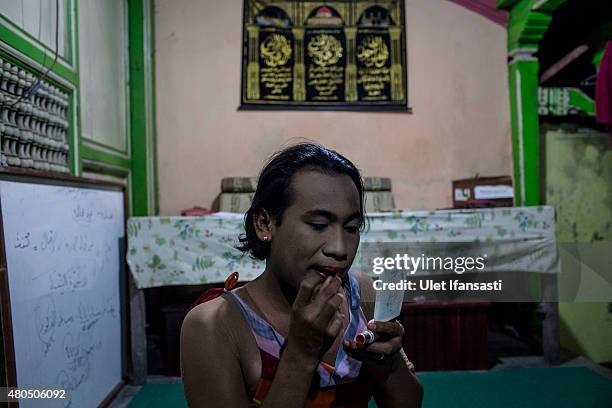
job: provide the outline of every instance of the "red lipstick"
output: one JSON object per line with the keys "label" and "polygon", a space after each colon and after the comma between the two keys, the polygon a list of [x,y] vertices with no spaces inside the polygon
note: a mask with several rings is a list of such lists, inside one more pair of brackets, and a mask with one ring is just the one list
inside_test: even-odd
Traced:
{"label": "red lipstick", "polygon": [[318,271],[326,276],[336,276],[341,277],[342,273],[344,272],[344,268],[333,267],[327,266],[318,266],[314,269],[317,269]]}

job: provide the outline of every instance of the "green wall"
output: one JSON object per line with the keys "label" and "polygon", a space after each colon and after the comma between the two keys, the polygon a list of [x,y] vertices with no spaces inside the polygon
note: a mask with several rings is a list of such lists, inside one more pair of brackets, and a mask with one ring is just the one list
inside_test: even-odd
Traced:
{"label": "green wall", "polygon": [[85,139],[81,133],[81,101],[79,55],[79,0],[61,0],[66,2],[70,52],[66,59],[59,58],[57,63],[53,66],[54,52],[0,13],[0,40],[3,46],[0,50],[0,57],[20,66],[36,75],[50,67],[50,72],[46,80],[70,93],[72,102],[70,116],[71,173],[74,175],[116,180],[126,185],[129,196],[129,210],[131,215],[156,215],[157,209],[155,131],[154,54],[153,40],[153,0],[123,0],[123,9],[127,30],[125,44],[128,63],[126,78],[129,78],[126,139],[131,146],[127,154],[104,142]]}
{"label": "green wall", "polygon": [[[543,125],[542,129],[545,145],[545,203],[555,207],[557,212],[557,237],[559,243],[577,242],[612,241],[612,150],[608,149],[610,135],[589,129],[579,129],[573,125],[557,126]],[[596,362],[612,362],[612,314],[608,310],[608,302],[560,302],[559,307],[560,314],[561,346],[585,356]],[[583,286],[602,285],[601,278],[592,273],[585,272],[583,267]],[[559,287],[569,283],[569,275],[577,271],[569,270],[569,265],[562,265],[562,273],[559,278]]]}

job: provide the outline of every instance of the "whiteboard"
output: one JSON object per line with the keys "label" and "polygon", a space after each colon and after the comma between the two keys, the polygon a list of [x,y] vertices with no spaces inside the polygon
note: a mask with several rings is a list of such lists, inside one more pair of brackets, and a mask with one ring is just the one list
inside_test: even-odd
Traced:
{"label": "whiteboard", "polygon": [[20,400],[20,407],[97,407],[122,380],[122,344],[120,266],[121,268],[119,239],[124,237],[124,203],[123,192],[38,184],[0,180],[0,190],[10,302],[17,385],[21,389],[66,389],[70,400]]}

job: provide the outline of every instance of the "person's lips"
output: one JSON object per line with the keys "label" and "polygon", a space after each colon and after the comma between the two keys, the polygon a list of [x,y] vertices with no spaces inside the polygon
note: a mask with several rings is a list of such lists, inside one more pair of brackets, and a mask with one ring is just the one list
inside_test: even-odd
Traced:
{"label": "person's lips", "polygon": [[314,270],[315,269],[325,276],[335,276],[342,277],[343,271],[344,273],[344,268],[327,266],[315,266]]}

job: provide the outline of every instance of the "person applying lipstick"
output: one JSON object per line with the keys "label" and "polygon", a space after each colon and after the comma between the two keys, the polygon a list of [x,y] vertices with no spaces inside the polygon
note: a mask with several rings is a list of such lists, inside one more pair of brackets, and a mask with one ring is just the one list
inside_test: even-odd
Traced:
{"label": "person applying lipstick", "polygon": [[[230,407],[367,407],[372,396],[379,407],[420,407],[423,391],[401,348],[403,329],[399,322],[372,322],[374,291],[370,277],[349,270],[357,251],[365,219],[363,183],[358,170],[350,161],[335,151],[313,143],[303,143],[288,147],[272,156],[261,172],[251,207],[245,215],[245,234],[240,238],[241,250],[267,263],[264,272],[256,279],[236,289],[229,286],[218,296],[205,296],[207,301],[193,308],[184,320],[181,335],[181,369],[186,398],[191,408]],[[369,329],[382,335],[380,340],[363,347],[354,341],[357,334]]]}

